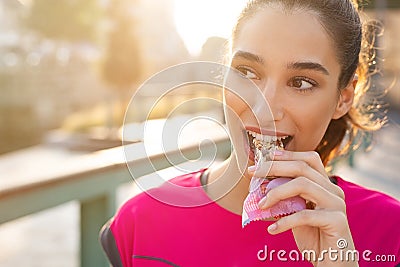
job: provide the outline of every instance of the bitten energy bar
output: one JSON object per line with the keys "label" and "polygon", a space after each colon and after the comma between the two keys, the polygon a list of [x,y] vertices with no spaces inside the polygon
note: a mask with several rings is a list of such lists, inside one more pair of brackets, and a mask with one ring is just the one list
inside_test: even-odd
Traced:
{"label": "bitten energy bar", "polygon": [[[263,220],[274,220],[297,212],[306,208],[306,203],[304,199],[297,196],[286,199],[279,202],[270,208],[266,209],[260,209],[258,206],[258,202],[264,197],[265,197],[268,191],[275,187],[285,183],[291,180],[291,178],[276,178],[268,179],[266,178],[252,177],[249,188],[249,193],[244,202],[242,218],[242,225],[243,227],[252,221]],[[272,141],[265,141],[254,139],[253,140],[255,147],[255,159],[257,166],[263,162],[272,160],[270,156],[274,150],[283,150],[283,144],[280,140]]]}

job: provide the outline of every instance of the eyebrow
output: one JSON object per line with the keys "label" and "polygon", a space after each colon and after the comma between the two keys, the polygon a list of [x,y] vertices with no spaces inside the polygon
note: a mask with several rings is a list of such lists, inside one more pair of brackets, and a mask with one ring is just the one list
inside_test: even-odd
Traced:
{"label": "eyebrow", "polygon": [[[303,62],[294,62],[287,64],[287,68],[291,69],[300,70],[313,70],[318,71],[326,75],[330,75],[329,71],[322,65],[320,63],[305,61]],[[256,62],[262,65],[264,65],[264,61],[265,62],[263,58],[255,54],[246,51],[240,50],[239,50],[234,53],[232,60],[236,59],[237,58],[243,58],[247,60]]]}
{"label": "eyebrow", "polygon": [[250,61],[254,61],[262,65],[264,64],[264,59],[259,56],[255,54],[248,52],[240,50],[239,50],[234,53],[232,60],[238,58],[242,58],[246,59]]}
{"label": "eyebrow", "polygon": [[301,70],[313,70],[318,71],[326,75],[329,75],[329,71],[322,65],[318,63],[312,62],[293,62],[291,63],[290,63],[286,66],[290,69]]}

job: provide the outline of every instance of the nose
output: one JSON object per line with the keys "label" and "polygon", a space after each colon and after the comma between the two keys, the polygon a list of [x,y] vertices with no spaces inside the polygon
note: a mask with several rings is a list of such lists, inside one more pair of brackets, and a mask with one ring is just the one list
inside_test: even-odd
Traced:
{"label": "nose", "polygon": [[262,94],[263,98],[257,99],[256,103],[253,109],[254,114],[261,125],[266,125],[282,120],[284,116],[283,102],[284,100],[282,94],[274,83],[270,82],[264,86],[259,90],[262,90]]}

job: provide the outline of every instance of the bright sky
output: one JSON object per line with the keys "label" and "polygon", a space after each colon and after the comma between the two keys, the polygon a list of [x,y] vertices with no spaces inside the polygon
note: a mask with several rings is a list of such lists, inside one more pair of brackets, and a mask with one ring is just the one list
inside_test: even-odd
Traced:
{"label": "bright sky", "polygon": [[236,19],[247,0],[174,0],[175,4],[174,17],[177,30],[183,39],[190,53],[194,55],[199,53],[202,46],[209,36],[220,36],[226,38],[230,37],[231,30],[234,25]]}

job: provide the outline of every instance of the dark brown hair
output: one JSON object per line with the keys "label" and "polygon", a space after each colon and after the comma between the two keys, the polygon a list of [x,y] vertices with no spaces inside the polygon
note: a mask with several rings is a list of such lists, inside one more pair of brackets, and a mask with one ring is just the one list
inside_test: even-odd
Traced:
{"label": "dark brown hair", "polygon": [[370,114],[376,110],[377,103],[366,104],[367,93],[373,89],[371,82],[371,76],[375,71],[370,67],[376,65],[376,57],[374,47],[375,37],[381,28],[377,22],[361,23],[360,12],[357,2],[349,0],[250,0],[242,11],[232,32],[231,46],[241,29],[243,23],[264,8],[277,5],[287,12],[298,10],[304,10],[313,12],[331,38],[336,49],[336,56],[341,67],[338,82],[338,90],[344,89],[352,80],[356,73],[358,78],[353,105],[349,112],[341,118],[336,120],[331,120],[327,130],[316,150],[320,155],[325,166],[335,157],[358,147],[363,132],[368,132],[379,129],[385,120]]}

